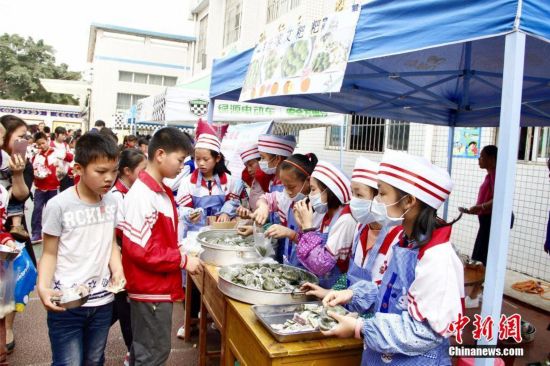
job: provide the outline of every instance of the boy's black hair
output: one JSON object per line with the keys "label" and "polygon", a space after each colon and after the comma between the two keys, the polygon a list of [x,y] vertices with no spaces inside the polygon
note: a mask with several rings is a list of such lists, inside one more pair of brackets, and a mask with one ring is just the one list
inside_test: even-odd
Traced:
{"label": "boy's black hair", "polygon": [[126,138],[126,142],[131,141],[136,141],[139,139],[134,135],[127,135]]}
{"label": "boy's black hair", "polygon": [[43,132],[49,135],[51,134],[51,130],[49,126],[45,126],[43,130]]}
{"label": "boy's black hair", "polygon": [[497,160],[498,150],[497,146],[493,145],[486,145],[482,150],[487,156],[495,159],[495,161]]}
{"label": "boy's black hair", "polygon": [[96,120],[95,125],[95,127],[105,127],[106,125],[104,121],[102,120]]}
{"label": "boy's black hair", "polygon": [[120,155],[118,171],[119,171],[119,175],[123,174],[124,168],[128,168],[133,172],[139,164],[146,159],[145,155],[140,150],[136,149],[124,149]]}
{"label": "boy's black hair", "polygon": [[165,127],[160,129],[154,134],[149,143],[148,150],[148,157],[150,161],[153,161],[156,151],[162,148],[167,153],[178,152],[182,151],[189,155],[193,150],[193,145],[189,137],[178,129],[173,127]]}
{"label": "boy's black hair", "polygon": [[149,140],[146,138],[142,137],[138,139],[138,146],[143,145],[149,145]]}
{"label": "boy's black hair", "polygon": [[47,135],[43,132],[39,132],[41,131],[37,132],[33,135],[33,139],[35,142],[39,140],[40,139],[45,139],[47,142],[48,138]]}
{"label": "boy's black hair", "polygon": [[57,135],[62,134],[66,134],[67,132],[66,128],[62,127],[63,126],[59,126],[55,128],[54,133]]}
{"label": "boy's black hair", "polygon": [[75,162],[79,164],[83,167],[85,167],[94,161],[102,158],[115,161],[118,159],[119,151],[117,146],[113,139],[103,135],[95,133],[86,133],[79,138],[75,147]]}

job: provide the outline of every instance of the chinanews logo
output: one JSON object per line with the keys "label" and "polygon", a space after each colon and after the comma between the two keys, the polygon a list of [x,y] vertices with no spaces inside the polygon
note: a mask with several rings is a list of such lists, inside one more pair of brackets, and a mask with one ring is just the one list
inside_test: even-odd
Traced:
{"label": "chinanews logo", "polygon": [[200,99],[197,99],[189,101],[190,111],[193,114],[199,117],[205,116],[208,110],[208,106],[209,102],[206,100]]}

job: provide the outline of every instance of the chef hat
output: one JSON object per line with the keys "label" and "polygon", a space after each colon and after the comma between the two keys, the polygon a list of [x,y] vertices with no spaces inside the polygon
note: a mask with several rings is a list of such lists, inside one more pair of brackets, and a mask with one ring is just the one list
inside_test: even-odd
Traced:
{"label": "chef hat", "polygon": [[195,148],[200,148],[207,149],[220,153],[220,148],[221,144],[219,139],[217,136],[210,134],[206,133],[202,133],[197,139],[195,146]]}
{"label": "chef hat", "polygon": [[296,140],[294,136],[290,135],[284,136],[280,136],[268,134],[264,134],[259,136],[258,143],[258,148],[260,152],[287,157],[292,155],[294,151],[296,144]]}
{"label": "chef hat", "polygon": [[200,135],[205,134],[218,135],[216,128],[211,124],[210,125],[207,121],[200,119],[199,118],[195,131],[195,138],[196,136],[197,140]]}
{"label": "chef hat", "polygon": [[248,144],[244,146],[240,153],[240,156],[244,164],[253,159],[257,159],[261,157],[260,156],[258,148],[258,144],[254,143],[252,144]]}
{"label": "chef hat", "polygon": [[311,176],[323,183],[328,189],[334,193],[341,203],[347,203],[351,198],[351,183],[348,177],[340,170],[330,163],[325,161],[319,161],[315,167],[315,168]]}
{"label": "chef hat", "polygon": [[449,196],[453,185],[448,172],[432,164],[424,158],[394,151],[388,151],[384,155],[379,168],[378,179],[413,196],[437,210]]}
{"label": "chef hat", "polygon": [[377,176],[379,167],[379,163],[373,161],[362,156],[360,156],[356,161],[352,174],[351,181],[363,184],[373,188],[377,190]]}

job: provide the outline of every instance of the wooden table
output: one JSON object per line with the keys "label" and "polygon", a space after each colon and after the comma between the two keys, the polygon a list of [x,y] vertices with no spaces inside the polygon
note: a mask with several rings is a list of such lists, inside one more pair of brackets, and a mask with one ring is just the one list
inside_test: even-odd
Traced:
{"label": "wooden table", "polygon": [[284,343],[280,343],[272,337],[257,319],[250,305],[226,298],[225,337],[225,366],[233,366],[237,359],[242,366],[285,365],[313,365],[317,366],[340,365],[360,365],[363,348],[362,341],[355,339],[345,339],[329,338],[318,340]]}
{"label": "wooden table", "polygon": [[[185,307],[185,341],[190,341],[191,330],[191,326],[198,322],[199,326],[199,366],[205,366],[208,358],[215,357],[220,357],[222,364],[224,357],[224,336],[225,322],[226,300],[225,296],[220,292],[217,285],[218,281],[218,267],[210,265],[205,265],[205,269],[201,275],[193,275],[187,274],[186,298]],[[206,339],[209,314],[212,320],[221,334],[221,350],[214,352],[207,352],[207,339]],[[197,288],[201,294],[200,309],[200,319],[191,319],[191,308],[192,288]]]}

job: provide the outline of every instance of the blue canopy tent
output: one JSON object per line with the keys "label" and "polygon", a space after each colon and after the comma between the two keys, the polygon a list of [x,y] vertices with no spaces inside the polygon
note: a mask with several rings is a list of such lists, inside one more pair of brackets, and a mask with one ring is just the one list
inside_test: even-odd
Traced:
{"label": "blue canopy tent", "polygon": [[[535,0],[479,0],[475,1],[451,0],[373,0],[362,7],[341,91],[336,93],[267,97],[256,99],[251,102],[306,108],[340,113],[364,115],[449,126],[451,137],[455,126],[500,127],[498,160],[487,274],[482,315],[499,319],[500,315],[509,238],[510,221],[520,126],[550,126],[550,2]],[[214,62],[210,95],[212,99],[238,100],[254,49],[250,49],[240,54]],[[490,365],[492,359],[478,360],[477,364]],[[488,341],[484,339],[479,344],[495,344],[497,340]],[[449,146],[449,170],[452,162]]]}

